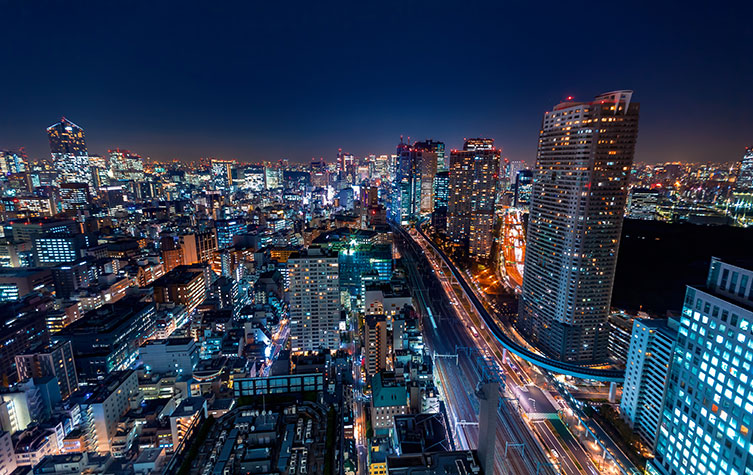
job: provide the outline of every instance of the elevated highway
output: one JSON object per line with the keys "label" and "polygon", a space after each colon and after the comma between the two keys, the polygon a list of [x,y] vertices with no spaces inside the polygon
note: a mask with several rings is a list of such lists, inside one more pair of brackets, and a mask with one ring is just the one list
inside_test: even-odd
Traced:
{"label": "elevated highway", "polygon": [[[534,352],[513,340],[506,335],[478,298],[468,282],[465,275],[459,271],[446,254],[440,249],[426,236],[418,225],[415,229],[421,235],[447,266],[482,319],[487,327],[495,338],[502,346],[512,353],[536,366],[555,373],[568,375],[578,378],[606,382],[624,382],[624,370],[617,370],[596,368],[555,360]],[[398,231],[403,234],[406,239],[412,241],[412,236],[403,227],[395,226]]]}

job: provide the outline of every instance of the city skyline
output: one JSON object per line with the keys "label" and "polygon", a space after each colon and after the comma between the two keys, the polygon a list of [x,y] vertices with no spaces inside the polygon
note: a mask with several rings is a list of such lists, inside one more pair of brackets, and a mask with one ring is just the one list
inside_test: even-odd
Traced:
{"label": "city skyline", "polygon": [[[549,105],[570,96],[586,101],[593,90],[634,89],[644,104],[642,137],[637,145],[636,161],[734,161],[750,143],[751,118],[740,105],[753,101],[744,79],[753,75],[753,63],[739,59],[753,57],[751,33],[740,11],[730,14],[734,6],[694,9],[606,6],[600,16],[619,19],[627,31],[601,34],[598,42],[587,29],[563,28],[562,18],[575,19],[591,12],[577,6],[552,5],[534,13],[527,6],[409,6],[301,8],[245,7],[232,16],[211,7],[176,9],[160,5],[126,11],[114,6],[62,10],[25,5],[8,7],[9,37],[25,37],[8,54],[21,74],[5,75],[0,83],[5,92],[0,147],[13,150],[23,146],[32,158],[47,156],[43,127],[64,115],[87,130],[88,149],[97,154],[118,146],[158,160],[177,158],[187,161],[212,156],[249,162],[285,158],[300,164],[320,155],[329,161],[339,147],[360,156],[389,152],[399,135],[445,141],[449,149],[462,147],[463,137],[494,137],[508,159],[534,161],[538,117]],[[592,54],[573,62],[551,45],[549,36],[564,36],[593,48]],[[81,65],[73,67],[68,55],[46,46],[59,40],[54,26],[59,20],[70,26],[67,47]],[[62,85],[53,88],[48,70],[68,70]],[[401,74],[398,70],[425,70],[430,57],[432,73]],[[22,34],[29,17],[33,17],[33,35]],[[131,35],[134,24],[154,35]],[[198,33],[189,28],[198,19],[206,20]],[[488,19],[499,18],[498,28],[485,28]],[[635,24],[646,25],[639,33],[630,33]]]}

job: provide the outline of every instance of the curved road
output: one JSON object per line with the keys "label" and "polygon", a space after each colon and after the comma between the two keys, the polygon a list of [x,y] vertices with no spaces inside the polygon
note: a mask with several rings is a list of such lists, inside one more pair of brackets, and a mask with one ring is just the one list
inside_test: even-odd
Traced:
{"label": "curved road", "polygon": [[[605,382],[622,382],[624,378],[624,370],[613,370],[593,368],[555,360],[533,352],[508,337],[489,314],[484,305],[480,302],[463,275],[455,266],[446,254],[440,249],[426,236],[419,225],[415,228],[438,254],[449,268],[456,279],[494,336],[504,348],[523,359],[537,366],[556,373],[569,375],[577,378],[595,380]],[[412,239],[410,235],[403,227],[395,226],[408,239]]]}

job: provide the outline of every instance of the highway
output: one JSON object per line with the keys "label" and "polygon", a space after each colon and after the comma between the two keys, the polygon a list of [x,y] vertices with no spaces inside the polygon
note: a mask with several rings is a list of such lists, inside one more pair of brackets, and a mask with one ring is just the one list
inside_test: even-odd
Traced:
{"label": "highway", "polygon": [[509,288],[513,289],[516,292],[520,292],[522,288],[525,253],[525,237],[522,218],[520,211],[511,209],[508,209],[503,216],[499,258],[499,269],[505,271],[502,277]]}
{"label": "highway", "polygon": [[[440,249],[425,235],[418,225],[415,229],[417,233],[441,259],[443,264],[447,267],[470,301],[488,329],[497,341],[507,350],[527,361],[539,367],[556,373],[569,375],[583,379],[589,379],[606,382],[622,382],[624,378],[624,370],[595,368],[554,360],[531,350],[526,346],[513,340],[501,329],[496,321],[488,312],[466,280],[465,276],[458,270],[446,254]],[[408,232],[401,228],[396,228],[402,233],[413,239]]]}
{"label": "highway", "polygon": [[[487,346],[474,327],[467,326],[470,316],[459,317],[465,310],[452,292],[448,293],[449,281],[431,270],[425,259],[418,258],[415,253],[422,250],[412,248],[413,240],[401,250],[414,289],[419,310],[424,316],[424,340],[427,347],[434,356],[436,378],[441,395],[445,401],[457,448],[478,448],[478,417],[479,403],[473,391],[481,378],[481,368],[477,361],[478,356],[496,357],[488,350],[484,351]],[[550,466],[552,459],[542,450],[540,442],[518,413],[516,404],[505,400],[498,412],[495,464],[495,474],[529,474],[544,473],[559,473]],[[513,444],[525,444],[524,454],[518,446],[509,447],[505,459],[505,442]],[[483,350],[479,355],[473,351],[458,351],[458,347]],[[439,284],[446,292],[436,291]],[[427,308],[433,309],[429,318]]]}
{"label": "highway", "polygon": [[[569,450],[567,454],[578,461],[575,466],[580,466],[585,473],[618,473],[638,473],[636,468],[619,448],[594,422],[587,419],[586,423],[615,462],[616,466],[610,462],[604,463],[598,452],[603,448],[586,444],[586,448],[563,426],[558,428],[557,432],[559,437]],[[465,304],[465,297],[474,302],[473,306],[466,307],[467,312],[474,316],[470,322],[482,331],[489,320],[482,317],[490,318],[486,306],[479,301],[479,297],[486,300],[486,296],[478,288],[478,294],[469,286],[464,275],[462,280],[456,279],[451,287],[456,293],[454,299],[456,304],[460,303]],[[427,259],[434,262],[434,272],[445,280],[449,274],[453,277],[460,275],[449,259],[419,230],[411,234],[403,230],[402,232],[415,239],[423,246]],[[510,376],[522,378],[518,385],[533,383],[529,375],[536,377],[541,372],[534,367],[541,366],[546,370],[550,370],[550,365],[533,362],[524,359],[516,365],[510,364]],[[491,327],[492,332],[483,332],[484,336],[491,334],[493,338],[487,342],[490,348],[495,348],[497,344],[501,343],[497,333],[501,324],[495,319]],[[511,336],[517,339],[516,345],[525,348],[528,353],[537,356],[534,360],[544,358],[532,348],[515,332],[511,331]],[[581,372],[585,370],[609,374],[610,370],[605,370],[594,368],[583,368],[576,365],[568,365],[575,366]],[[563,398],[562,408],[569,412],[573,409],[564,403],[567,398]],[[592,458],[599,461],[598,471],[593,467]],[[544,374],[544,380],[553,380],[550,375]],[[529,367],[522,373],[519,368],[524,365]],[[497,350],[492,350],[497,358],[499,355]],[[513,358],[508,357],[505,363],[509,363]],[[467,281],[474,281],[468,274]],[[560,452],[556,451],[561,459]]]}

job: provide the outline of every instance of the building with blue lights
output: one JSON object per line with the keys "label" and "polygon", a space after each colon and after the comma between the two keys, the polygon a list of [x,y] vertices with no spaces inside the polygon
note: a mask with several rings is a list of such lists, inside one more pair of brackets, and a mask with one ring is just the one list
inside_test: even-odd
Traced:
{"label": "building with blue lights", "polygon": [[707,473],[737,475],[753,473],[753,449],[751,428],[753,423],[753,326],[753,271],[720,261],[713,258],[705,286],[688,286],[686,293],[663,409],[656,450],[656,458],[648,464],[648,473],[666,475]]}

